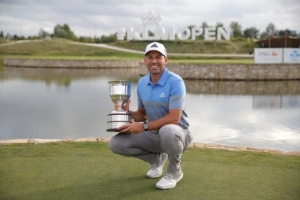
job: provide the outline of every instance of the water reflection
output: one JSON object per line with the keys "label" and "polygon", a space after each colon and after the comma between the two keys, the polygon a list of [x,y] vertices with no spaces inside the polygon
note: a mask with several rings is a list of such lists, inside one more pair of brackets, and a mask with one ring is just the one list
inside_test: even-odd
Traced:
{"label": "water reflection", "polygon": [[[56,139],[68,137],[72,138],[87,137],[111,137],[112,133],[106,133],[107,116],[111,111],[113,106],[109,96],[108,81],[115,80],[128,80],[133,82],[132,91],[132,108],[136,108],[137,104],[136,95],[136,84],[139,78],[136,69],[70,69],[16,68],[6,67],[0,74],[0,139],[33,138],[45,138]],[[278,149],[289,151],[300,150],[300,110],[299,106],[300,92],[300,81],[261,81],[257,82],[237,81],[207,81],[185,80],[188,92],[186,109],[189,116],[190,128],[194,138],[194,142],[217,143],[225,145],[248,146],[261,148]]]}
{"label": "water reflection", "polygon": [[218,81],[196,80],[185,80],[186,85],[188,93],[199,94],[220,94],[225,95],[223,94],[234,95],[287,95],[300,94],[300,81]]}
{"label": "water reflection", "polygon": [[4,71],[0,72],[0,81],[10,80],[15,79],[20,79],[32,81],[38,81],[38,82],[42,81],[46,83],[46,85],[56,84],[68,87],[71,83],[73,81],[83,80],[90,79],[106,77],[111,77],[109,78],[117,80],[124,79],[129,80],[133,82],[137,82],[139,78],[137,75],[137,69],[135,68],[124,69],[120,68],[104,69],[78,69],[54,68],[50,69],[44,68],[27,68],[11,67],[7,67]]}
{"label": "water reflection", "polygon": [[271,109],[290,108],[288,109],[300,108],[300,95],[295,95],[277,96],[273,96],[267,95],[269,96],[254,96],[253,99],[253,108],[256,109]]}

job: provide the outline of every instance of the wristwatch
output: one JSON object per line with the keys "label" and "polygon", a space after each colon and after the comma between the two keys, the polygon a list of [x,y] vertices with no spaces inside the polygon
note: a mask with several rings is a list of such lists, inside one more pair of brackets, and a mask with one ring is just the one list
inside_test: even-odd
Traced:
{"label": "wristwatch", "polygon": [[144,131],[148,131],[148,127],[149,129],[148,124],[148,123],[149,122],[145,121],[143,126],[144,130]]}

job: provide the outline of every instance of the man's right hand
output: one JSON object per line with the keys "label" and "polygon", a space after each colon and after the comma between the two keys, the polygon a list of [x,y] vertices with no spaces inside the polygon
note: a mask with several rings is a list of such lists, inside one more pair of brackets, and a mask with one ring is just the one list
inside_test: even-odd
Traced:
{"label": "man's right hand", "polygon": [[[122,105],[122,109],[129,112],[129,106],[131,102],[131,100],[128,100],[127,102]],[[118,110],[119,106],[119,104],[115,103],[114,105],[114,109],[117,110]]]}
{"label": "man's right hand", "polygon": [[127,102],[122,105],[122,109],[129,112],[129,106],[131,102],[130,98]]}

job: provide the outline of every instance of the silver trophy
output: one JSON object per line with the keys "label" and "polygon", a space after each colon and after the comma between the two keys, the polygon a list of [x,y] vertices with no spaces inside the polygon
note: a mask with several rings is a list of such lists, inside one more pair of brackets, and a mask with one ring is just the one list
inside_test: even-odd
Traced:
{"label": "silver trophy", "polygon": [[109,81],[110,87],[110,96],[112,101],[116,104],[118,104],[118,108],[117,110],[113,110],[108,116],[107,128],[106,132],[118,132],[118,127],[119,127],[126,124],[131,122],[132,118],[132,116],[126,111],[122,109],[122,105],[128,101],[131,95],[131,82],[123,80],[119,80],[121,81]]}

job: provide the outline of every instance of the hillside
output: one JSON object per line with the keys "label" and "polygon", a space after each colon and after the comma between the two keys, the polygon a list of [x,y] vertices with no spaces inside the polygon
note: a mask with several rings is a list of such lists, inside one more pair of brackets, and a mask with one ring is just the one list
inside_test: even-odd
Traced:
{"label": "hillside", "polygon": [[0,55],[5,56],[67,56],[82,57],[93,56],[110,57],[114,56],[119,57],[125,56],[126,57],[132,57],[133,55],[128,53],[120,52],[103,48],[93,47],[81,45],[72,44],[71,41],[63,39],[58,39],[56,38],[49,41],[41,40],[24,41],[12,42],[8,46],[8,43],[3,43],[0,47]]}
{"label": "hillside", "polygon": [[[3,39],[0,42],[3,46],[0,47],[0,54],[17,55],[15,54],[28,55],[67,55],[78,56],[87,55],[91,56],[104,55],[110,55],[116,52],[111,50],[92,47],[76,46],[73,44],[69,44],[69,40],[55,38],[49,41],[39,40],[32,40],[31,42],[17,41],[10,41],[10,43],[17,43],[17,45],[6,45],[7,41]],[[250,49],[249,45],[246,39],[240,38],[242,39],[233,39],[230,41],[205,41],[201,40],[193,41],[164,41],[163,43],[166,47],[169,53],[206,54],[248,54]],[[145,47],[149,42],[147,41],[118,41],[113,43],[108,43],[107,45],[119,47],[133,50],[144,51]]]}
{"label": "hillside", "polygon": [[[162,42],[165,46],[169,54],[170,53],[203,54],[248,54],[250,49],[248,43],[246,39],[234,39],[230,41],[205,41],[201,40],[193,41],[166,41]],[[116,42],[109,45],[135,50],[143,51],[145,47],[149,42],[147,41],[137,41],[133,42],[125,41],[120,41]]]}
{"label": "hillside", "polygon": [[[126,49],[141,51],[141,53],[133,53],[106,48],[101,47],[99,44],[89,44],[92,45],[97,45],[99,46],[91,46],[74,44],[73,41],[58,38],[54,38],[49,41],[41,40],[13,41],[14,40],[8,42],[4,39],[0,40],[0,68],[3,68],[3,58],[8,57],[50,59],[127,59],[142,59],[141,54],[144,51],[145,47],[149,42],[143,41],[136,42],[121,41],[105,44],[106,46],[113,47],[118,47]],[[221,59],[225,60],[240,59],[231,57],[233,55],[244,55],[249,53],[249,46],[246,39],[240,39],[238,40],[211,42],[200,41],[168,42],[163,42],[167,49],[169,54],[170,62],[207,62],[203,59],[218,59],[218,63]],[[232,55],[227,57],[222,56],[218,56],[219,54]],[[242,58],[247,61],[254,58]],[[170,55],[175,53],[182,55]],[[210,54],[214,56],[208,56],[205,54]],[[192,56],[188,54],[195,54]]]}

